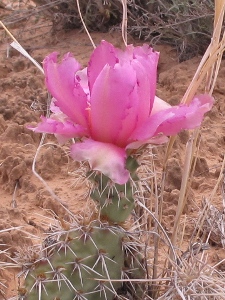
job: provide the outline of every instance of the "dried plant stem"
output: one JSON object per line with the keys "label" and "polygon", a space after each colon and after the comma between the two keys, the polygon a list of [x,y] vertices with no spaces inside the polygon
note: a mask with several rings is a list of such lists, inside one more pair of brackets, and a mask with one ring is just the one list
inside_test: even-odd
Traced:
{"label": "dried plant stem", "polygon": [[165,230],[159,221],[155,216],[142,202],[138,200],[137,202],[140,207],[141,207],[148,212],[148,213],[158,225],[159,229],[161,230],[165,237],[167,241],[169,246],[171,249],[172,257],[173,261],[176,261],[177,257],[176,253],[170,239]]}
{"label": "dried plant stem", "polygon": [[212,201],[213,197],[214,198],[216,191],[217,191],[220,184],[224,177],[225,160],[225,153],[224,156],[223,162],[221,168],[220,174],[216,183],[209,199],[209,201]]}
{"label": "dried plant stem", "polygon": [[19,44],[19,43],[11,33],[6,27],[3,23],[4,22],[0,21],[0,24],[4,29],[7,33],[12,39],[14,41],[18,44]]}
{"label": "dried plant stem", "polygon": [[[224,14],[225,6],[225,1],[223,1],[223,6],[220,0],[220,7],[216,6],[215,21],[215,29],[213,35],[212,41],[207,50],[195,74],[195,75],[184,96],[182,102],[185,103],[192,99],[204,77],[206,76],[207,72],[213,72],[215,64],[217,62],[216,70],[215,74],[208,77],[207,88],[212,92],[218,72],[222,54],[224,50],[225,43],[224,36],[221,42],[219,42],[219,39],[221,31],[222,22]],[[185,202],[185,197],[188,180],[190,173],[190,169],[192,161],[193,155],[193,143],[194,141],[193,138],[188,143],[187,147],[185,163],[184,169],[184,173],[182,179],[181,189],[179,199],[177,211],[175,219],[173,232],[172,237],[172,244],[175,245],[177,237],[178,226],[179,222]],[[171,151],[172,146],[176,138],[173,138],[168,146],[168,150]],[[194,139],[197,139],[198,135],[198,130],[196,130],[194,135]],[[218,15],[218,9],[221,12]],[[166,156],[168,158],[168,152]],[[214,50],[215,46],[217,48]],[[218,60],[219,58],[219,64]]]}
{"label": "dried plant stem", "polygon": [[[205,84],[205,91],[210,94],[212,94],[214,88],[218,73],[223,53],[225,49],[225,33],[224,31],[221,41],[220,38],[222,29],[222,25],[224,17],[225,5],[225,0],[215,0],[215,8],[214,29],[212,38],[211,42],[206,51],[198,67],[196,72],[181,101],[181,103],[189,103],[197,92],[200,85],[207,76],[207,80]],[[167,146],[167,150],[165,155],[164,164],[164,169],[173,147],[173,145],[176,139],[176,135],[170,139],[170,140]]]}
{"label": "dried plant stem", "polygon": [[[213,34],[211,42],[204,55],[194,76],[182,100],[182,103],[189,103],[197,91],[197,90],[208,72],[213,72],[215,64],[217,64],[216,70],[218,70],[221,61],[220,57],[221,57],[224,51],[225,47],[225,37],[224,33],[220,42],[220,38],[222,29],[222,25],[224,17],[225,5],[225,0],[217,1],[215,3],[215,8],[214,29]],[[206,83],[206,88],[211,86],[210,90],[205,90],[212,93],[214,87],[213,82],[215,84],[218,72],[214,72],[214,79],[212,75],[208,77],[208,81],[212,81]]]}
{"label": "dried plant stem", "polygon": [[[206,77],[205,90],[207,93],[212,94],[214,88],[220,65],[223,52],[225,48],[225,33],[220,41],[222,26],[222,22],[224,17],[225,5],[225,0],[223,1],[215,1],[215,19],[214,26],[215,24],[212,40],[202,59],[196,72],[181,102],[182,103],[189,103],[196,93],[202,82]],[[194,134],[187,144],[183,177],[182,176],[182,181],[178,205],[176,213],[173,231],[172,236],[172,243],[175,247],[177,238],[178,227],[180,220],[181,215],[186,201],[186,197],[185,197],[189,180],[194,150],[198,136],[199,130],[195,130]],[[168,145],[165,157],[164,170],[168,158],[171,152],[176,137],[172,137]]]}
{"label": "dried plant stem", "polygon": [[[157,233],[154,236],[154,253],[153,266],[153,270],[152,279],[156,279],[158,276],[158,271],[159,253],[159,239],[160,241],[159,234],[159,227],[158,222],[155,221],[154,228],[155,233]],[[154,178],[155,202],[155,216],[158,221],[161,222],[161,217],[160,212],[161,214],[161,208],[159,204],[159,199],[157,189],[158,191],[157,184],[157,179],[155,169],[154,172]],[[152,295],[154,298],[156,291],[152,290]],[[153,285],[152,285],[153,287],[155,286]]]}
{"label": "dried plant stem", "polygon": [[[31,61],[41,72],[43,75],[44,73],[44,71],[40,64],[33,58],[29,55],[29,54],[16,39],[6,27],[0,20],[0,25],[3,27],[6,32],[13,40],[13,41],[10,45]],[[8,56],[9,49],[7,49],[7,58]]]}
{"label": "dried plant stem", "polygon": [[16,193],[18,186],[18,179],[15,184],[15,186],[14,190],[11,204],[13,208],[17,208]]}
{"label": "dried plant stem", "polygon": [[94,49],[96,48],[96,46],[89,32],[82,16],[81,10],[80,8],[80,4],[79,0],[76,0],[78,12],[82,23],[85,30],[91,42]]}
{"label": "dried plant stem", "polygon": [[216,193],[220,184],[224,178],[225,159],[225,154],[224,157],[223,162],[222,164],[220,174],[217,180],[216,185],[215,185],[213,190],[206,204],[203,208],[202,212],[201,213],[201,217],[199,218],[195,227],[196,228],[192,236],[193,238],[195,234],[196,239],[197,238],[202,230],[203,225],[205,220],[207,216],[207,211]]}
{"label": "dried plant stem", "polygon": [[183,209],[185,205],[185,200],[186,190],[189,178],[191,167],[193,155],[195,147],[195,142],[198,135],[198,129],[196,129],[193,133],[186,146],[186,150],[184,168],[183,176],[182,177],[181,188],[179,196],[178,205],[175,218],[171,241],[174,247],[176,245],[177,239],[177,235],[179,227],[180,219]]}
{"label": "dried plant stem", "polygon": [[40,151],[44,144],[44,142],[46,135],[47,134],[43,133],[41,139],[41,140],[35,154],[32,165],[32,171],[34,174],[42,183],[51,195],[53,198],[63,205],[63,204],[60,198],[57,196],[55,194],[50,188],[42,177],[37,173],[36,168],[36,161]]}
{"label": "dried plant stem", "polygon": [[200,133],[199,129],[197,129],[197,133],[193,141],[192,155],[191,158],[191,168],[189,174],[187,183],[186,188],[186,192],[184,197],[182,201],[184,202],[184,207],[187,201],[187,198],[189,194],[188,192],[190,189],[193,178],[193,176],[195,169],[196,164],[198,156],[200,144],[200,140],[199,135],[200,137]]}
{"label": "dried plant stem", "polygon": [[128,19],[127,12],[127,0],[121,0],[122,5],[123,9],[123,14],[122,23],[121,28],[122,26],[122,36],[125,46],[127,46],[127,17]]}
{"label": "dried plant stem", "polygon": [[68,209],[66,205],[53,191],[46,182],[38,173],[36,170],[36,161],[40,151],[43,146],[46,145],[44,142],[46,134],[44,133],[43,132],[42,137],[40,143],[37,149],[33,160],[32,167],[32,171],[34,174],[41,182],[45,187],[48,192],[49,192],[53,199],[57,201],[65,210],[68,214],[73,216],[73,213]]}

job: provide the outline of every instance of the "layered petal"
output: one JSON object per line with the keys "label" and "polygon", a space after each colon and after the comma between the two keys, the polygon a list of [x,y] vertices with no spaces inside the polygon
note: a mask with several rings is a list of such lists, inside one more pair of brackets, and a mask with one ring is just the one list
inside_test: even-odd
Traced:
{"label": "layered petal", "polygon": [[174,135],[184,129],[193,129],[200,126],[205,113],[209,111],[212,107],[214,100],[212,96],[202,94],[195,97],[189,105],[190,106],[183,105],[177,107],[173,107],[168,109],[174,113],[174,116],[161,123],[156,132],[156,133],[162,133],[166,135]]}
{"label": "layered petal", "polygon": [[151,111],[151,115],[152,115],[160,111],[167,109],[171,107],[171,105],[160,98],[156,96],[155,95],[153,106]]}
{"label": "layered petal", "polygon": [[125,162],[126,156],[125,149],[116,146],[112,144],[104,143],[96,141],[89,139],[87,139],[80,143],[76,143],[71,146],[71,157],[76,160],[79,161],[87,160],[89,162],[91,169],[102,172],[102,173],[110,178],[114,182],[120,184],[124,184],[128,181],[129,177],[129,172],[125,168]]}
{"label": "layered petal", "polygon": [[[138,105],[137,122],[137,126],[141,125],[149,116],[154,98],[155,92],[151,94],[151,84],[149,79],[149,75],[148,73],[141,63],[136,59],[134,59],[131,63],[132,66],[136,74],[137,80],[137,91],[139,99]],[[156,77],[151,79],[156,81]]]}
{"label": "layered petal", "polygon": [[164,135],[159,134],[151,138],[146,140],[136,141],[130,143],[126,146],[126,150],[133,149],[138,149],[145,145],[149,144],[156,145],[163,144],[167,142],[168,142],[169,138],[168,137]]}
{"label": "layered petal", "polygon": [[127,62],[131,62],[134,58],[134,47],[131,43],[131,45],[127,45],[127,47],[123,50],[119,48],[115,48],[115,54],[118,59],[120,64],[127,63]]}
{"label": "layered petal", "polygon": [[107,143],[112,143],[122,147],[126,144],[126,138],[130,136],[136,125],[139,99],[136,88],[137,82],[136,74],[131,65],[128,63],[123,65],[117,64],[113,67],[106,65],[96,80],[92,90],[91,98],[90,102],[91,106],[90,116],[91,114],[91,137],[95,140]]}
{"label": "layered petal", "polygon": [[138,120],[139,126],[149,116],[153,105],[155,95],[157,75],[157,68],[159,56],[159,52],[155,52],[149,45],[145,44],[146,45],[135,47],[132,45],[128,45],[124,51],[120,50],[121,49],[116,49],[116,54],[119,60],[119,63],[122,64],[129,62],[132,66],[137,76],[138,87],[138,91],[140,98],[140,102],[138,116]]}
{"label": "layered petal", "polygon": [[[153,103],[155,95],[156,88],[157,72],[157,68],[159,57],[159,52],[154,51],[153,48],[149,47],[149,45],[145,44],[143,46],[139,46],[134,48],[134,59],[133,61],[137,60],[142,66],[145,70],[145,73],[149,83],[150,87],[150,89],[149,94],[147,98],[142,98],[142,101],[148,102],[149,101],[150,108],[148,111],[148,115],[150,115],[151,110],[153,106]],[[142,113],[144,113],[143,108],[142,106]]]}
{"label": "layered petal", "polygon": [[146,140],[160,133],[167,135],[174,135],[184,129],[193,129],[200,126],[202,120],[205,113],[210,110],[212,106],[214,101],[213,97],[205,94],[196,96],[189,105],[185,105],[175,106],[158,112],[150,116],[146,122],[140,127],[135,130],[131,136],[129,140]]}
{"label": "layered petal", "polygon": [[77,71],[75,75],[77,80],[80,84],[83,90],[86,94],[88,97],[89,98],[90,91],[89,88],[87,73],[87,68],[84,68],[84,69]]}
{"label": "layered petal", "polygon": [[72,122],[64,120],[63,122],[51,118],[47,118],[42,116],[41,118],[41,122],[37,124],[37,127],[35,127],[29,126],[28,128],[35,132],[42,133],[48,133],[55,134],[58,139],[60,143],[62,143],[71,138],[87,136],[87,129],[80,125],[74,124]]}
{"label": "layered petal", "polygon": [[116,48],[111,44],[103,40],[100,44],[93,52],[91,56],[88,64],[88,68],[87,72],[89,81],[89,88],[91,92],[93,87],[93,86],[98,76],[106,64],[113,67],[118,61],[118,59],[116,56]]}
{"label": "layered petal", "polygon": [[192,129],[200,126],[204,114],[212,108],[213,98],[207,95],[196,96],[189,105],[181,105],[172,107],[161,99],[155,96],[158,58],[160,54],[147,45],[136,47],[129,45],[124,51],[116,48],[112,44],[102,41],[92,54],[87,68],[81,70],[78,62],[69,54],[65,55],[63,61],[58,65],[57,60],[57,53],[53,53],[44,60],[44,69],[46,77],[46,85],[54,98],[50,108],[53,113],[50,118],[42,118],[42,122],[35,127],[29,127],[36,132],[53,133],[61,143],[68,139],[77,137],[81,138],[78,143],[73,144],[71,148],[71,156],[77,161],[88,160],[91,168],[101,172],[119,184],[125,184],[129,178],[129,173],[125,166],[126,156],[126,150],[136,149],[148,143],[157,144],[165,143],[170,135],[174,135],[184,129]]}
{"label": "layered petal", "polygon": [[80,69],[80,65],[69,53],[65,55],[60,65],[57,62],[57,55],[59,55],[55,52],[45,58],[43,65],[45,73],[46,79],[46,84],[48,89],[54,98],[56,99],[55,104],[59,107],[61,111],[69,117],[73,122],[87,127],[87,96],[76,78],[75,73]]}

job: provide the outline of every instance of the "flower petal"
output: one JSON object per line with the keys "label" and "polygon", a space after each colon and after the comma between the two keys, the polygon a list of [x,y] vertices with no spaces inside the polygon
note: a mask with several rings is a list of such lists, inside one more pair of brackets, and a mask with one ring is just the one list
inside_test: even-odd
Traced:
{"label": "flower petal", "polygon": [[[115,144],[122,147],[127,144],[126,140],[135,128],[137,120],[138,102],[139,100],[136,88],[137,84],[136,74],[131,65],[128,63],[123,65],[117,64],[112,68],[107,64],[97,78],[93,87],[90,101],[91,107],[90,116],[91,114],[91,135],[93,139],[103,142]],[[124,130],[123,127],[123,122],[127,117],[128,123],[124,125]]]}
{"label": "flower petal", "polygon": [[166,135],[174,135],[184,129],[193,129],[200,126],[205,113],[209,111],[212,107],[214,100],[211,96],[204,94],[196,96],[188,106],[184,105],[176,107],[169,108],[168,110],[173,112],[174,114],[173,118],[168,119],[162,123],[161,123],[156,132],[157,133],[162,133]]}
{"label": "flower petal", "polygon": [[58,53],[54,52],[46,57],[43,63],[46,79],[46,84],[48,89],[52,95],[56,100],[55,104],[59,107],[61,111],[67,115],[75,123],[85,126],[87,126],[87,97],[81,86],[78,81],[75,77],[75,73],[80,69],[80,65],[69,53],[65,55],[60,65],[57,62],[57,54]]}
{"label": "flower petal", "polygon": [[[134,57],[133,61],[135,62],[137,60],[142,66],[145,69],[146,79],[144,79],[149,81],[150,88],[149,95],[142,98],[144,103],[141,104],[140,112],[142,116],[146,116],[147,112],[149,117],[153,105],[155,94],[156,88],[157,72],[157,68],[159,57],[159,52],[154,51],[153,48],[149,47],[149,45],[145,44],[143,46],[139,46],[134,48]],[[139,82],[141,83],[143,79],[143,76],[141,76]],[[151,106],[149,110],[147,109],[148,105]]]}
{"label": "flower petal", "polygon": [[[154,98],[155,92],[155,90],[152,94],[151,87],[151,86],[148,73],[141,63],[138,60],[134,59],[131,63],[132,66],[136,74],[137,78],[137,91],[139,100],[138,105],[137,112],[138,110],[137,117],[137,126],[142,124],[149,116],[152,106]],[[156,77],[151,80],[156,81]]]}
{"label": "flower petal", "polygon": [[138,117],[138,123],[139,125],[149,117],[153,104],[155,95],[157,74],[157,68],[159,56],[159,52],[154,51],[149,45],[145,44],[142,46],[135,47],[132,45],[128,45],[124,51],[117,49],[115,51],[116,55],[119,59],[119,63],[122,64],[129,62],[132,66],[135,71],[137,76],[138,86],[138,90],[140,101]]}
{"label": "flower petal", "polygon": [[88,70],[89,88],[91,92],[96,79],[104,67],[105,65],[114,66],[118,61],[118,60],[115,53],[116,52],[116,48],[111,44],[103,40],[100,44],[93,52],[90,59],[88,66]]}
{"label": "flower petal", "polygon": [[150,116],[148,120],[140,127],[135,130],[130,138],[131,141],[140,140],[145,140],[150,138],[160,133],[167,135],[174,135],[184,129],[193,129],[200,126],[202,120],[205,113],[210,110],[212,106],[214,101],[213,97],[206,94],[202,95],[195,96],[191,103],[188,106],[186,105],[175,106],[158,112]]}
{"label": "flower petal", "polygon": [[155,96],[153,105],[152,109],[151,114],[152,115],[160,111],[167,109],[171,107],[171,105],[160,98],[156,96]]}
{"label": "flower petal", "polygon": [[87,135],[87,129],[80,125],[75,125],[71,122],[65,120],[62,122],[51,118],[47,118],[43,116],[41,118],[41,122],[37,124],[37,127],[35,127],[29,126],[28,128],[35,132],[44,133],[48,133],[55,134],[59,141],[61,143],[71,138],[80,137]]}
{"label": "flower petal", "polygon": [[71,156],[74,160],[81,161],[86,160],[89,162],[91,169],[96,170],[101,172],[108,177],[114,182],[120,184],[124,184],[128,181],[129,177],[129,172],[125,168],[125,162],[126,156],[125,149],[120,148],[112,144],[109,144],[96,141],[89,139],[87,139],[82,142],[73,144],[71,147]]}
{"label": "flower petal", "polygon": [[144,145],[150,144],[155,145],[163,144],[167,142],[168,142],[168,137],[164,135],[159,134],[151,138],[146,140],[136,141],[132,142],[126,146],[126,150],[131,149],[137,149],[143,146]]}
{"label": "flower petal", "polygon": [[77,71],[75,75],[77,80],[80,84],[82,88],[88,97],[90,93],[89,88],[88,82],[87,71],[87,67],[81,70]]}

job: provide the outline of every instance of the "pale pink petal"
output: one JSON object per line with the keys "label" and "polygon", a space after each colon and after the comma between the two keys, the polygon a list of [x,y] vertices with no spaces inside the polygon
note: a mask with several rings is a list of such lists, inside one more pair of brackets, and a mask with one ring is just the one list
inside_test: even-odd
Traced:
{"label": "pale pink petal", "polygon": [[54,98],[52,98],[52,100],[50,104],[50,111],[54,113],[55,114],[62,114],[62,112],[58,106],[55,105],[57,104],[55,104],[57,100]]}
{"label": "pale pink petal", "polygon": [[157,67],[159,56],[159,52],[154,52],[152,48],[147,45],[137,47],[133,47],[133,45],[128,45],[124,51],[120,50],[121,49],[116,49],[116,54],[119,59],[120,64],[128,63],[129,62],[132,66],[136,73],[137,79],[138,91],[140,102],[139,100],[138,117],[138,125],[141,125],[149,116],[152,109],[153,104],[155,95],[157,74]]}
{"label": "pale pink petal", "polygon": [[89,88],[87,73],[87,67],[81,70],[77,71],[75,75],[77,80],[80,84],[82,88],[87,95],[88,97],[90,93]]}
{"label": "pale pink petal", "polygon": [[167,142],[168,142],[168,137],[164,135],[159,134],[151,138],[146,140],[136,141],[131,143],[126,146],[126,150],[131,149],[137,149],[143,146],[144,145],[150,144],[155,145],[163,144]]}
{"label": "pale pink petal", "polygon": [[99,142],[89,139],[82,142],[73,144],[71,147],[71,156],[74,160],[79,161],[87,160],[89,162],[91,169],[101,172],[108,177],[114,182],[120,184],[124,184],[128,181],[129,177],[129,172],[125,168],[125,164],[126,156],[125,149],[120,148],[112,144],[103,143]]}
{"label": "pale pink petal", "polygon": [[140,57],[147,58],[152,55],[154,55],[159,56],[159,52],[156,51],[147,44],[145,44],[141,46],[134,47],[134,57]]}
{"label": "pale pink petal", "polygon": [[[154,95],[151,90],[151,86],[150,82],[149,75],[143,66],[138,60],[134,59],[131,63],[132,66],[136,73],[137,79],[137,90],[139,98],[138,108],[137,119],[137,126],[141,125],[149,116],[154,98],[155,91],[154,90]],[[152,78],[153,81],[156,81],[156,78]]]}
{"label": "pale pink petal", "polygon": [[41,122],[37,124],[37,126],[36,127],[30,126],[28,128],[35,132],[44,133],[52,133],[50,134],[60,135],[60,139],[62,140],[63,135],[66,141],[67,140],[71,138],[87,136],[88,134],[86,128],[80,125],[77,125],[65,120],[62,122],[59,121],[51,118],[47,118],[42,116],[41,118]]}
{"label": "pale pink petal", "polygon": [[170,110],[174,112],[174,116],[161,124],[160,125],[157,130],[156,133],[162,133],[166,135],[172,135],[176,134],[182,130],[185,129],[193,129],[200,126],[205,113],[209,111],[212,107],[214,100],[213,98],[208,95],[197,95],[188,106],[184,105],[183,106],[173,107],[168,110]]}
{"label": "pale pink petal", "polygon": [[137,60],[140,62],[145,69],[146,73],[146,75],[148,78],[150,86],[150,94],[148,99],[150,102],[150,108],[149,115],[150,113],[152,108],[155,95],[156,88],[157,72],[157,68],[159,57],[159,52],[154,51],[153,48],[149,47],[149,45],[145,44],[143,46],[139,46],[134,48],[134,61]]}
{"label": "pale pink petal", "polygon": [[118,49],[120,48],[115,48],[115,54],[121,64],[125,63],[130,62],[134,59],[134,47],[131,43],[131,45],[126,45],[128,46],[124,49],[126,50]]}
{"label": "pale pink petal", "polygon": [[91,106],[90,116],[91,114],[91,135],[93,139],[103,142],[116,144],[122,148],[126,143],[126,138],[130,136],[136,125],[137,119],[137,109],[139,100],[136,87],[137,83],[136,74],[130,64],[116,64],[113,68],[107,65],[103,69],[96,80],[92,90],[91,98],[90,102]]}
{"label": "pale pink petal", "polygon": [[150,114],[153,104],[155,95],[157,75],[157,64],[158,66],[159,53],[154,51],[150,46],[146,44],[142,46],[134,47],[132,45],[128,45],[124,51],[120,50],[121,49],[116,49],[116,54],[119,59],[120,65],[125,63],[130,62],[135,71],[137,76],[138,86],[138,92],[140,97],[140,101],[138,117],[138,124],[140,125]]}
{"label": "pale pink petal", "polygon": [[171,107],[171,105],[160,98],[156,96],[155,96],[153,105],[152,109],[151,114],[152,115],[160,111],[167,109]]}
{"label": "pale pink petal", "polygon": [[138,101],[135,99],[138,99],[137,89],[135,86],[134,89],[131,95],[130,94],[130,99],[131,105],[126,109],[125,113],[124,118],[121,123],[121,127],[120,128],[116,139],[115,140],[114,144],[115,144],[121,147],[125,147],[127,145],[127,141],[134,130],[136,126],[138,119],[137,115],[138,113]]}
{"label": "pale pink petal", "polygon": [[158,145],[160,144],[164,144],[164,143],[168,142],[169,138],[166,136],[162,134],[159,134],[153,137],[148,140],[148,144]]}
{"label": "pale pink petal", "polygon": [[55,103],[60,109],[64,113],[75,123],[85,126],[87,126],[87,97],[81,86],[75,77],[75,73],[80,69],[80,65],[69,53],[65,55],[60,65],[57,62],[57,53],[55,52],[45,58],[43,65],[45,73],[46,79],[46,84],[48,89],[52,95],[56,99]]}
{"label": "pale pink petal", "polygon": [[103,40],[100,44],[93,52],[90,58],[90,60],[88,66],[88,70],[89,88],[91,92],[96,79],[104,67],[105,65],[114,66],[118,61],[118,60],[115,53],[116,49],[113,45]]}
{"label": "pale pink petal", "polygon": [[140,127],[136,128],[130,137],[130,142],[134,141],[138,141],[147,140],[151,138],[155,135],[156,135],[156,132],[160,124],[161,124],[165,121],[173,117],[174,115],[174,113],[170,111],[166,110],[165,111],[161,111],[148,118],[146,122],[145,121]]}
{"label": "pale pink petal", "polygon": [[150,138],[160,133],[167,135],[174,135],[184,129],[193,129],[197,127],[201,124],[204,114],[210,110],[212,106],[214,101],[213,97],[205,94],[196,96],[188,106],[186,105],[175,106],[165,110],[159,111],[151,116],[149,118],[143,125],[135,130],[131,136],[129,140],[145,140]]}

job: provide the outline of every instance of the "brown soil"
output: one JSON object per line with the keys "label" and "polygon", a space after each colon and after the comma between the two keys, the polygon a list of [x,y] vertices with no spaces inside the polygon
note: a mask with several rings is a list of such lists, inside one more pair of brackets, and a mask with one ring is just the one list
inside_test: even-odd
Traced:
{"label": "brown soil", "polygon": [[[36,176],[32,172],[32,162],[41,138],[40,134],[35,134],[26,128],[27,124],[38,121],[41,114],[45,113],[46,107],[47,92],[44,86],[44,78],[38,69],[26,58],[11,48],[7,56],[7,43],[11,40],[7,37],[2,40],[0,47],[0,197],[1,201],[0,214],[0,230],[20,227],[20,231],[12,229],[6,232],[0,233],[0,244],[1,250],[8,249],[9,254],[13,257],[18,249],[22,249],[34,243],[33,236],[39,236],[48,227],[50,222],[49,218],[63,218],[66,212]],[[185,210],[187,221],[185,240],[187,244],[192,232],[200,210],[200,204],[203,197],[209,197],[216,183],[220,170],[224,152],[225,141],[224,94],[225,61],[223,61],[214,94],[216,101],[212,111],[208,113],[203,122],[201,130],[201,143],[189,197]],[[87,188],[83,182],[77,183],[74,172],[80,166],[69,158],[67,146],[59,147],[54,137],[47,137],[37,157],[36,169],[50,188],[72,212],[77,213],[84,211],[87,203],[85,196]],[[46,55],[53,51],[57,51],[62,54],[71,51],[79,62],[85,65],[93,48],[86,34],[79,31],[56,31],[53,36],[50,26],[43,27],[39,26],[45,24],[40,22],[29,29],[28,24],[19,25],[12,29],[15,36],[36,60],[41,63]],[[161,52],[157,92],[158,96],[172,104],[178,104],[192,78],[201,58],[197,57],[179,64],[176,52],[168,46],[162,45],[155,48]],[[185,145],[189,137],[188,132],[181,132],[178,137],[175,144],[172,158],[169,159],[164,196],[164,212],[163,225],[169,232],[173,223],[181,182]],[[1,281],[7,285],[6,298],[16,295],[17,286],[16,271],[0,274]],[[122,46],[122,41],[120,33],[93,33],[92,37],[97,45],[103,38],[118,47]],[[225,257],[225,253],[221,246],[213,244],[209,252],[212,262]],[[161,172],[161,159],[166,147],[162,146],[154,149],[156,157],[157,172]],[[219,189],[214,200],[214,205],[221,209],[222,205],[221,191]],[[130,43],[138,44],[142,42],[130,39]],[[5,14],[5,10],[0,8],[1,14]],[[0,35],[4,36],[3,29]]]}

